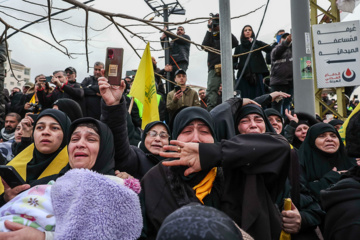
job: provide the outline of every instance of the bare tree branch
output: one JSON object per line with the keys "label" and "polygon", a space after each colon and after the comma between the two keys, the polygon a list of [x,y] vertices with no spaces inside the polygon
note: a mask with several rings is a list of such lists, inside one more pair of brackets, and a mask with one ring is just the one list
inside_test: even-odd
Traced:
{"label": "bare tree branch", "polygon": [[[10,28],[23,33],[28,35],[34,38],[38,39],[43,42],[53,47],[64,54],[70,57],[71,57],[71,55],[58,48],[58,47],[43,39],[35,35],[24,31],[16,28],[8,24],[1,18],[0,17],[0,22],[4,24],[6,26],[4,27],[8,29]],[[3,41],[7,39],[7,35],[5,33],[5,37],[4,39],[0,38],[0,41]]]}
{"label": "bare tree branch", "polygon": [[59,42],[57,40],[54,35],[52,28],[51,19],[51,1],[49,0],[47,0],[48,4],[48,17],[49,29],[52,36],[55,42],[64,48],[65,48],[67,54],[68,56],[68,49],[63,45]]}

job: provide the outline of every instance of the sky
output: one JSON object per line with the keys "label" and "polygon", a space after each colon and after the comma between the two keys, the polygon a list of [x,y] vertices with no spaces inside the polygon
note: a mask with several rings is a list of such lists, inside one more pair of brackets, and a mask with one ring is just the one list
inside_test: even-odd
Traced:
{"label": "sky", "polygon": [[[9,48],[12,52],[12,58],[31,68],[31,82],[35,76],[42,73],[48,76],[55,70],[61,70],[72,65],[77,71],[77,81],[80,82],[86,77],[93,74],[92,67],[87,73],[87,64],[85,55],[72,55],[76,58],[72,59],[48,45],[39,40],[22,33],[18,33],[8,40]],[[91,68],[95,61],[105,61],[105,53],[106,47],[120,47],[124,49],[123,77],[127,70],[137,69],[140,59],[129,46],[119,32],[112,26],[102,31],[97,31],[104,28],[111,22],[99,15],[90,12],[89,17],[89,62]],[[82,9],[75,9],[54,17],[64,19],[71,23],[83,27],[75,27],[53,19],[52,26],[55,37],[58,41],[72,39],[77,41],[63,41],[62,44],[68,48],[69,52],[85,54],[84,36],[85,14]],[[271,0],[258,39],[271,44],[274,40],[274,34],[280,29],[291,30],[290,0]],[[40,18],[26,13],[4,8],[1,6],[7,6],[42,15],[47,15],[47,8],[35,5],[19,0],[0,0],[0,17],[9,24],[19,29],[28,23],[8,17],[4,13],[30,22]],[[150,14],[146,19],[154,16],[144,0],[95,0],[91,6],[100,10],[129,15],[139,18],[143,18]],[[186,15],[170,15],[169,22],[180,22],[200,17],[209,17],[209,13],[217,13],[219,8],[219,0],[209,0],[205,1],[195,0],[178,0],[186,10]],[[189,84],[206,87],[207,73],[207,53],[192,45],[190,51],[190,59],[187,74]],[[164,53],[158,41],[161,35],[158,30],[148,26],[131,26],[131,31],[138,33],[146,39],[154,50],[150,53],[158,60],[158,67],[164,68]],[[244,17],[238,18],[231,21],[232,32],[239,40],[240,32],[244,25],[250,24],[257,33],[265,9],[265,5],[256,12]],[[230,0],[231,17],[242,15],[247,13],[266,4],[267,0],[256,0],[248,1]],[[194,42],[201,44],[207,30],[207,22],[196,24],[183,24],[186,32]],[[46,21],[27,28],[25,31],[33,34],[58,46],[53,40],[49,30],[49,23]],[[138,51],[141,57],[146,44],[145,43],[124,30],[122,30],[128,39]],[[53,7],[66,8],[71,5],[59,0],[52,0]],[[139,24],[139,22],[120,18],[115,18],[122,25]],[[359,20],[360,12],[359,6],[356,12],[348,15],[346,20],[354,18]],[[327,9],[329,5],[328,0],[318,0],[320,6]],[[36,3],[47,4],[47,0],[36,0]],[[163,21],[162,17],[155,17],[154,21]],[[53,8],[53,12],[59,11]],[[0,26],[2,32],[4,27]],[[13,31],[9,30],[8,35]]]}

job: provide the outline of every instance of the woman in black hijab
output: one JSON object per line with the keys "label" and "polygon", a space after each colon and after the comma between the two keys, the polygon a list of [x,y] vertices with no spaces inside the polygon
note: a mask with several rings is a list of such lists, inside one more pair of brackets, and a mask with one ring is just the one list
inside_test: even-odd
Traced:
{"label": "woman in black hijab", "polygon": [[294,113],[293,116],[289,110],[285,109],[285,114],[287,117],[286,122],[285,120],[284,135],[285,137],[289,142],[291,144],[297,149],[299,149],[306,136],[307,132],[310,127],[318,122],[314,117],[309,114],[301,112]]}
{"label": "woman in black hijab", "polygon": [[257,105],[253,104],[249,104],[240,108],[235,114],[235,129],[237,134],[242,133],[240,134],[245,134],[242,132],[240,132],[239,128],[239,124],[242,119],[247,117],[251,114],[255,114],[261,117],[263,121],[261,125],[263,126],[260,130],[259,134],[260,133],[269,132],[275,133],[275,131],[267,118],[265,113],[263,109]]}
{"label": "woman in black hijab", "polygon": [[68,117],[70,118],[71,122],[75,121],[75,120],[83,117],[83,115],[82,110],[79,104],[75,101],[71,99],[65,98],[61,98],[57,100],[56,100],[53,105],[53,109],[57,109],[67,114]]}
{"label": "woman in black hijab", "polygon": [[[142,190],[141,194],[144,222],[143,236],[149,239],[155,239],[157,233],[163,221],[167,216],[180,207],[192,202],[202,203],[202,204],[219,208],[222,182],[222,172],[221,168],[213,168],[195,173],[188,176],[184,176],[185,167],[166,167],[161,164],[156,164],[143,178],[141,182],[142,186]],[[179,112],[174,119],[172,138],[186,142],[215,142],[213,123],[211,116],[206,110],[198,107],[188,107]]]}
{"label": "woman in black hijab", "polygon": [[249,54],[239,56],[236,60],[235,68],[238,69],[237,76],[237,81],[240,81],[238,89],[241,93],[242,98],[248,98],[253,99],[266,93],[265,92],[263,81],[264,76],[268,76],[269,72],[262,54],[261,51],[268,53],[270,53],[272,49],[271,45],[266,46],[267,44],[259,40],[255,39],[255,33],[250,25],[246,25],[242,30],[241,34],[240,39],[241,44],[235,48],[234,55],[249,52],[254,40],[255,44],[253,50],[260,48],[262,48],[261,50],[252,52],[250,58],[243,75],[240,80],[240,75],[244,68],[246,60]]}
{"label": "woman in black hijab", "polygon": [[306,185],[316,198],[319,199],[320,191],[339,181],[342,173],[346,172],[350,168],[356,165],[355,159],[347,157],[344,146],[337,130],[331,125],[324,123],[317,123],[309,129],[306,137],[299,150],[299,154],[300,164],[302,168],[302,174],[306,182]]}
{"label": "woman in black hijab", "polygon": [[27,184],[18,186],[12,189],[7,186],[5,188],[5,193],[2,198],[0,195],[0,201],[8,201],[20,192],[29,188],[31,184],[37,180],[59,173],[68,163],[68,158],[66,146],[69,133],[70,121],[66,114],[58,110],[52,109],[46,109],[40,113],[34,124],[34,128],[33,133],[34,143],[29,146],[17,155],[8,165],[13,166],[24,180]]}

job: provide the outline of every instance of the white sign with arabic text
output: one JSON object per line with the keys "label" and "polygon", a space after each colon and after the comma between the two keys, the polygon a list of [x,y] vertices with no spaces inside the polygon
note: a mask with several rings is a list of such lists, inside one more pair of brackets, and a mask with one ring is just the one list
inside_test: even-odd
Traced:
{"label": "white sign with arabic text", "polygon": [[340,87],[360,85],[360,21],[348,21],[350,22],[345,22],[325,24],[313,25],[313,31],[314,45],[317,82],[317,88],[323,88]]}

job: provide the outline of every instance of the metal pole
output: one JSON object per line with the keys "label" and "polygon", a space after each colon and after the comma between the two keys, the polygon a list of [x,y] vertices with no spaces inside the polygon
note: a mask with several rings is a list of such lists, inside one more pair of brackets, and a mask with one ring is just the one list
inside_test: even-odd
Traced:
{"label": "metal pole", "polygon": [[302,72],[301,59],[304,59],[304,57],[311,57],[312,55],[310,23],[310,19],[309,12],[310,8],[309,4],[309,0],[291,0],[291,11],[292,33],[292,37],[293,41],[292,45],[293,57],[293,66],[294,100],[295,108],[296,112],[304,112],[315,116],[315,105],[314,86],[313,79],[302,80],[301,74]]}
{"label": "metal pole", "polygon": [[221,69],[222,91],[222,101],[224,102],[228,99],[234,96],[233,79],[233,63],[232,54],[231,35],[231,31],[230,8],[230,0],[219,0],[219,5],[220,13],[219,11],[220,31],[220,35],[221,63]]}
{"label": "metal pole", "polygon": [[[169,42],[169,37],[167,37],[163,40],[165,40],[165,45],[164,43],[165,49],[165,65],[169,64],[170,63],[170,59]],[[169,14],[168,13],[168,7],[169,6],[165,5],[163,7],[163,12],[164,22],[167,22],[163,25],[166,26],[168,29],[168,24],[166,24],[168,21]],[[172,90],[170,84],[170,82],[166,81],[166,93],[170,92]],[[167,72],[167,79],[170,79],[170,72]]]}

